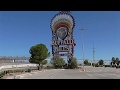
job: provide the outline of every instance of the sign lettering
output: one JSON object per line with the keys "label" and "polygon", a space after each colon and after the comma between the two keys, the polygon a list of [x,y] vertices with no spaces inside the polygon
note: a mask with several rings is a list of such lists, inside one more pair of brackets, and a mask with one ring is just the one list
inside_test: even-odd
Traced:
{"label": "sign lettering", "polygon": [[52,43],[52,45],[71,45],[72,44],[73,45],[74,44],[74,40],[72,39],[70,40],[65,40],[57,41],[53,40]]}

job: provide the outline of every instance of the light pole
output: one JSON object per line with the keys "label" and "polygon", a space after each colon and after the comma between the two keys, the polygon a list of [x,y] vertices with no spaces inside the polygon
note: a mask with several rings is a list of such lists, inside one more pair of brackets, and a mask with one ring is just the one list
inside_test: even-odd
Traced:
{"label": "light pole", "polygon": [[81,28],[83,29],[79,29],[82,31],[82,47],[83,59],[83,71],[84,69],[84,40],[83,31],[86,29]]}
{"label": "light pole", "polygon": [[95,51],[94,48],[95,50],[94,45],[94,41],[93,44],[93,56],[94,66],[95,68],[95,62],[94,55]]}

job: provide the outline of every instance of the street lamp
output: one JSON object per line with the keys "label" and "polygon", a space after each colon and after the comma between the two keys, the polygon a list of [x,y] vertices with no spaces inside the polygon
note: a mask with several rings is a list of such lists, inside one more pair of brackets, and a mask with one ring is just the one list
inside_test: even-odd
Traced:
{"label": "street lamp", "polygon": [[82,31],[82,47],[83,59],[83,71],[84,69],[84,40],[83,31],[86,29],[81,28],[83,29],[79,29]]}
{"label": "street lamp", "polygon": [[94,41],[93,44],[93,56],[94,66],[95,68],[95,61],[94,56],[95,52],[94,48],[95,50],[94,45]]}

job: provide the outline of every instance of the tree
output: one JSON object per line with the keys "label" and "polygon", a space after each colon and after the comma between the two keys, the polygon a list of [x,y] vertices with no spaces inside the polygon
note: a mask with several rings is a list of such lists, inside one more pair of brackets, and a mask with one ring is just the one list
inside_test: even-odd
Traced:
{"label": "tree", "polygon": [[43,60],[41,63],[41,67],[43,68],[43,64],[44,65],[48,63],[47,60]]}
{"label": "tree", "polygon": [[113,58],[112,56],[112,61],[113,65],[114,65],[116,61],[114,56]]}
{"label": "tree", "polygon": [[112,57],[111,64],[112,67],[115,67],[116,60],[115,57]]}
{"label": "tree", "polygon": [[50,56],[50,52],[48,52],[48,50],[46,46],[47,45],[42,44],[38,44],[36,45],[31,47],[29,51],[29,52],[31,55],[30,59],[29,60],[30,63],[35,63],[39,65],[38,68],[38,70],[40,70],[44,64],[48,63],[46,62],[48,61],[44,60]]}
{"label": "tree", "polygon": [[119,58],[115,58],[117,59],[114,61],[119,62]]}
{"label": "tree", "polygon": [[113,63],[111,61],[110,63],[111,67]]}
{"label": "tree", "polygon": [[101,65],[105,64],[103,63],[105,62],[101,59],[102,60],[99,60],[98,64]]}
{"label": "tree", "polygon": [[77,59],[73,57],[71,59],[70,57],[69,64],[70,62],[70,67],[71,69],[79,67],[78,66]]}
{"label": "tree", "polygon": [[115,57],[112,57],[112,61],[114,62],[115,61]]}
{"label": "tree", "polygon": [[89,64],[88,60],[85,60],[84,63],[85,65],[89,65]]}
{"label": "tree", "polygon": [[119,64],[119,58],[116,58],[115,62],[118,66]]}
{"label": "tree", "polygon": [[62,68],[65,64],[65,63],[64,59],[59,56],[55,56],[52,58],[51,59],[50,63],[53,64],[54,67],[57,68]]}

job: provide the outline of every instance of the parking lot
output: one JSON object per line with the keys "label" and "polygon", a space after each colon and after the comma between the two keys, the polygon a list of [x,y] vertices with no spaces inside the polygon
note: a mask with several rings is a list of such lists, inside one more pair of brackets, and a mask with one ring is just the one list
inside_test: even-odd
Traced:
{"label": "parking lot", "polygon": [[97,67],[85,66],[84,69],[85,67],[86,71],[82,71],[81,69],[56,69],[48,70],[36,73],[37,74],[31,74],[27,75],[29,74],[20,77],[20,79],[120,79],[120,69],[112,68],[108,67],[104,68],[106,67]]}

